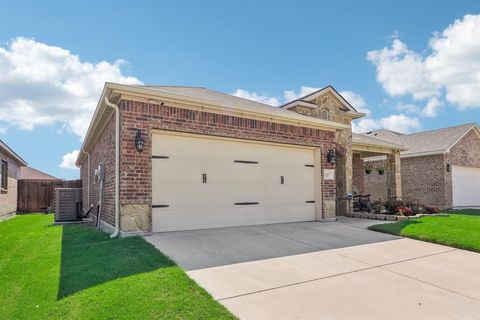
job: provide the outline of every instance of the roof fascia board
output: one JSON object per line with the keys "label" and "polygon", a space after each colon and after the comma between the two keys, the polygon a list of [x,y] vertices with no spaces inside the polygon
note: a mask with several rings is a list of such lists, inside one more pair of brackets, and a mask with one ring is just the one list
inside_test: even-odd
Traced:
{"label": "roof fascia board", "polygon": [[360,141],[352,141],[352,145],[360,146],[364,146],[377,147],[386,148],[394,150],[403,151],[407,150],[409,149],[400,145],[392,144],[391,144],[386,141],[381,141],[385,143],[381,144],[378,144],[372,141],[371,143]]}
{"label": "roof fascia board", "polygon": [[387,154],[394,154],[398,149],[386,147],[384,146],[379,146],[363,144],[352,143],[352,147],[353,151],[370,152],[374,153]]}
{"label": "roof fascia board", "polygon": [[2,149],[13,158],[20,164],[24,166],[26,166],[28,165],[26,161],[24,160],[17,154],[7,145],[2,141],[0,141],[0,148]]}
{"label": "roof fascia board", "polygon": [[93,134],[99,122],[105,111],[104,97],[107,95],[107,91],[112,91],[108,87],[109,83],[106,83],[103,90],[99,100],[93,116],[88,128],[78,155],[75,163],[78,167],[82,162],[83,164],[84,152],[82,151],[86,151],[87,144],[89,143],[92,138],[92,134]]}
{"label": "roof fascia board", "polygon": [[124,86],[116,84],[113,84],[112,88],[115,93],[121,94],[123,98],[127,97],[132,98],[136,97],[149,98],[157,98],[163,102],[169,102],[181,104],[184,108],[190,108],[195,107],[205,111],[210,111],[214,113],[222,113],[230,115],[235,114],[243,117],[252,116],[268,121],[276,120],[278,122],[315,128],[320,128],[326,130],[334,131],[338,129],[344,129],[350,127],[347,125],[320,119],[303,116],[293,112],[290,114],[282,115],[260,110],[253,110],[249,108],[238,106],[234,108],[209,100],[176,94],[162,92],[158,90]]}
{"label": "roof fascia board", "polygon": [[422,152],[406,154],[401,154],[400,157],[403,158],[409,158],[426,156],[437,155],[442,155],[446,153],[444,150],[438,150],[436,151]]}

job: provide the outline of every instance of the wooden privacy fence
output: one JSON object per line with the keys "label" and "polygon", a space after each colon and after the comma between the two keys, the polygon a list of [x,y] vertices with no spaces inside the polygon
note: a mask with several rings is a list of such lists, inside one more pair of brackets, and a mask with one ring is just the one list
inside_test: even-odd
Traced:
{"label": "wooden privacy fence", "polygon": [[81,180],[57,181],[46,181],[24,180],[18,180],[18,212],[22,213],[37,212],[46,212],[50,208],[54,211],[55,203],[55,188],[81,188],[82,186]]}

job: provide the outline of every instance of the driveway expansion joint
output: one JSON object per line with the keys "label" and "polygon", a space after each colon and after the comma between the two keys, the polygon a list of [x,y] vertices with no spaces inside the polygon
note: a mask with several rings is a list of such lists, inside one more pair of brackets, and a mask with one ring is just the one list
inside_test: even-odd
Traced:
{"label": "driveway expansion joint", "polygon": [[439,286],[417,279],[407,276],[401,274],[384,268],[386,266],[397,264],[401,263],[420,259],[452,252],[459,250],[454,248],[445,251],[439,252],[397,261],[378,265],[373,265],[369,263],[338,253],[334,253],[341,257],[351,259],[356,261],[371,266],[350,271],[327,276],[315,278],[307,280],[269,288],[245,293],[228,297],[220,298],[215,301],[223,301],[237,298],[239,297],[251,295],[259,293],[271,291],[283,288],[290,287],[303,284],[337,277],[355,273],[368,270],[376,269],[380,269],[388,271],[429,285],[469,298],[479,301],[479,300],[473,297],[467,296],[462,294]]}

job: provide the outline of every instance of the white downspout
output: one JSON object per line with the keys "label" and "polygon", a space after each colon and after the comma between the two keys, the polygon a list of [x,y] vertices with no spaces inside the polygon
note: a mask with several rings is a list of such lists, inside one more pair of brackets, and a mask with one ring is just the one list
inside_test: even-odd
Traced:
{"label": "white downspout", "polygon": [[90,181],[91,169],[90,152],[87,152],[83,150],[81,151],[86,154],[88,156],[87,165],[88,174],[87,177],[87,191],[88,203],[88,207],[89,209],[91,204],[90,199]]}
{"label": "white downspout", "polygon": [[115,142],[115,229],[114,233],[109,237],[113,238],[118,237],[120,233],[120,219],[119,196],[119,185],[120,187],[119,178],[119,173],[120,151],[120,114],[119,107],[109,101],[106,96],[104,100],[106,105],[114,109],[116,114],[115,119],[116,123]]}

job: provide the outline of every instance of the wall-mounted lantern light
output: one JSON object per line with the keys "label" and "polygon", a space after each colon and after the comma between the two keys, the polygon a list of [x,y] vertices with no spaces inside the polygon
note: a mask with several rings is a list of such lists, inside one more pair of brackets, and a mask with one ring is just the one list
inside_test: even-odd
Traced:
{"label": "wall-mounted lantern light", "polygon": [[137,131],[135,139],[135,147],[137,152],[141,152],[143,151],[145,142],[143,138],[142,139],[141,130],[139,129],[137,129]]}
{"label": "wall-mounted lantern light", "polygon": [[447,172],[451,172],[451,165],[449,164],[447,164],[446,167]]}
{"label": "wall-mounted lantern light", "polygon": [[335,152],[333,149],[329,149],[331,150],[328,150],[327,157],[327,161],[331,164],[335,164],[336,161]]}

